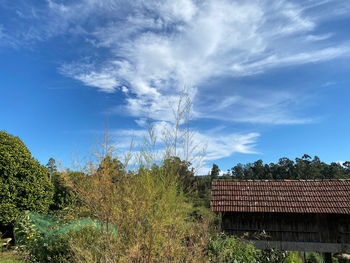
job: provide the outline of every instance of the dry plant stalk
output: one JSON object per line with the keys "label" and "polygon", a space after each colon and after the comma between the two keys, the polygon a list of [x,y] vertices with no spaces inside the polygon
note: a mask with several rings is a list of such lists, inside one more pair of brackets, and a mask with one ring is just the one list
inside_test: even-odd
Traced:
{"label": "dry plant stalk", "polygon": [[75,262],[188,262],[203,262],[205,246],[207,241],[208,224],[204,221],[199,223],[191,218],[191,206],[178,188],[179,177],[170,171],[155,166],[151,169],[141,167],[135,172],[126,172],[123,165],[117,159],[113,159],[110,155],[106,155],[98,168],[94,170],[93,165],[90,165],[88,174],[82,174],[73,178],[66,176],[68,183],[86,207],[89,217],[98,221],[99,227],[94,230],[88,228],[73,236],[71,244],[71,248]]}
{"label": "dry plant stalk", "polygon": [[202,167],[207,146],[206,142],[201,142],[195,139],[196,133],[192,130],[190,125],[193,118],[192,114],[193,110],[193,104],[188,91],[185,86],[178,96],[178,100],[172,108],[173,118],[169,128],[169,125],[164,126],[163,130],[162,139],[165,145],[165,158],[175,157],[179,157],[180,159],[190,163],[195,173]]}
{"label": "dry plant stalk", "polygon": [[[191,217],[192,205],[185,197],[180,189],[181,180],[177,173],[177,169],[168,169],[154,165],[155,160],[159,160],[155,150],[156,141],[155,134],[151,125],[149,125],[148,134],[138,156],[127,155],[127,162],[131,159],[139,160],[135,171],[127,171],[125,167],[117,158],[113,158],[113,149],[107,129],[99,149],[95,150],[99,165],[88,163],[84,169],[84,173],[73,176],[65,175],[67,183],[77,195],[85,207],[85,215],[97,221],[98,227],[87,227],[71,237],[71,251],[76,262],[200,262],[206,261],[205,250],[208,241],[209,219],[203,218],[200,222]],[[177,107],[174,111],[175,123],[173,130],[165,130],[166,157],[175,156],[181,152],[188,162],[201,157],[203,152],[198,145],[194,145],[193,138],[194,134],[189,127],[191,107],[191,100],[184,91],[179,98]]]}

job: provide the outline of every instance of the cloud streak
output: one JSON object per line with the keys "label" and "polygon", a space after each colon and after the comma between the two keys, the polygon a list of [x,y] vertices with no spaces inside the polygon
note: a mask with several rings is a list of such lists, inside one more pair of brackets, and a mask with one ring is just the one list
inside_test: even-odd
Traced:
{"label": "cloud streak", "polygon": [[[204,161],[213,161],[230,156],[235,153],[254,154],[258,153],[255,149],[257,141],[260,135],[259,133],[255,133],[253,132],[245,134],[237,133],[228,133],[221,129],[209,131],[203,133],[196,131],[194,131],[191,144],[192,146],[199,145],[206,148]],[[121,154],[130,148],[130,144],[127,142],[133,141],[136,146],[135,150],[144,144],[144,140],[148,135],[146,129],[121,129],[113,131],[113,136],[116,138],[123,138],[116,141],[116,147]],[[162,150],[164,146],[163,133],[165,129],[171,128],[171,124],[167,122],[154,122],[152,126],[153,127],[154,135],[157,140],[156,149]]]}
{"label": "cloud streak", "polygon": [[[173,101],[173,96],[185,86],[197,89],[193,94],[201,95],[201,85],[214,78],[240,77],[261,74],[271,69],[313,63],[319,63],[344,56],[349,56],[350,51],[346,42],[330,46],[325,45],[322,41],[331,38],[332,34],[316,35],[315,31],[321,19],[312,13],[313,8],[328,4],[327,0],[322,3],[310,1],[306,9],[290,1],[273,1],[271,5],[260,1],[218,1],[208,0],[200,3],[189,0],[178,0],[176,1],[136,1],[131,4],[127,4],[122,1],[116,1],[121,5],[130,5],[132,9],[124,14],[118,12],[102,25],[93,27],[87,37],[95,48],[105,48],[110,52],[108,58],[102,61],[94,61],[87,63],[75,61],[72,65],[66,64],[61,68],[61,73],[78,80],[88,86],[94,87],[106,92],[114,92],[123,86],[128,88],[125,108],[131,116],[151,118],[155,120],[165,120],[171,117],[167,114],[169,101]],[[284,123],[304,123],[309,121],[292,116],[288,117],[288,110],[280,111],[276,110],[267,113],[268,117],[258,118],[250,115],[232,119],[239,122],[251,122],[279,124]],[[110,1],[101,1],[101,6],[90,0],[88,7],[83,13],[99,13],[97,6],[102,9],[112,5]],[[50,5],[52,9],[68,20],[72,18],[67,11],[78,7]],[[208,111],[198,115],[203,117]],[[284,122],[275,120],[285,118]],[[146,109],[148,116],[142,110]],[[213,108],[213,104],[206,108]]]}
{"label": "cloud streak", "polygon": [[[82,38],[89,54],[63,63],[58,70],[61,74],[79,81],[85,85],[107,93],[120,92],[126,102],[118,108],[138,121],[141,126],[143,118],[151,119],[157,125],[163,122],[172,123],[172,105],[176,104],[178,94],[186,86],[194,104],[194,118],[198,121],[206,119],[213,119],[228,122],[241,122],[259,124],[301,124],[313,122],[312,118],[305,116],[298,117],[293,114],[299,99],[293,90],[277,91],[275,86],[265,90],[266,96],[251,90],[249,94],[240,94],[235,87],[222,86],[215,84],[215,80],[246,78],[273,70],[312,63],[320,63],[350,55],[349,41],[345,39],[332,40],[336,35],[332,32],[318,32],[319,26],[325,21],[347,15],[343,10],[350,10],[350,5],[345,1],[324,1],[306,0],[303,4],[285,0],[263,1],[256,0],[246,1],[212,0],[197,1],[193,0],[156,0],[152,1],[98,0],[85,0],[66,2],[48,0],[39,6],[29,8],[25,1],[15,8],[7,0],[8,8],[16,9],[17,28],[14,28],[11,39],[18,39],[30,43],[47,40],[58,36],[68,36],[72,38]],[[239,134],[220,131],[220,135],[196,131],[196,139],[208,142],[208,161],[229,156],[235,152],[246,153],[254,153],[254,146],[259,134],[255,133]],[[0,40],[5,38],[4,27],[0,27]],[[26,26],[30,19],[32,22],[28,30]]]}

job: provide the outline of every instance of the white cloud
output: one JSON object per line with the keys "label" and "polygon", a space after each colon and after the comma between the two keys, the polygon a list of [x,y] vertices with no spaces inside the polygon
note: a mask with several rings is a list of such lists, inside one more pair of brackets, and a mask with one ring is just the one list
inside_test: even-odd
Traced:
{"label": "white cloud", "polygon": [[238,63],[232,66],[232,70],[236,72],[237,75],[251,75],[263,72],[267,69],[272,68],[289,66],[326,61],[339,57],[344,56],[349,56],[350,48],[347,44],[342,46],[334,47],[330,47],[319,50],[307,52],[297,53],[287,56],[282,56],[272,55],[253,63],[245,63],[247,64]]}
{"label": "white cloud", "polygon": [[[215,130],[205,132],[201,132],[194,129],[191,144],[193,146],[200,145],[201,147],[206,149],[205,154],[204,161],[210,161],[228,157],[235,153],[241,153],[246,154],[257,153],[255,149],[256,143],[260,135],[257,133],[242,134],[225,132],[221,127],[221,131]],[[116,141],[116,148],[123,152],[130,147],[130,141],[134,141],[136,146],[143,145],[145,136],[147,138],[147,128],[143,129],[126,129],[114,130],[113,135],[117,138],[123,138]],[[157,149],[161,152],[164,145],[163,137],[165,129],[171,129],[172,125],[168,122],[156,122],[152,124],[155,137],[157,140]],[[142,121],[142,126],[145,126],[145,122]]]}
{"label": "white cloud", "polygon": [[333,34],[329,33],[327,34],[315,35],[309,34],[311,35],[306,36],[306,40],[309,41],[320,41],[328,39],[331,37],[332,37]]}
{"label": "white cloud", "polygon": [[[113,68],[109,68],[105,67],[100,70],[96,71],[91,65],[69,64],[65,64],[61,66],[60,71],[63,75],[70,76],[84,83],[84,85],[97,88],[104,92],[111,93],[115,91],[120,85],[120,83],[117,79],[113,74]],[[122,91],[126,92],[125,87],[121,87]]]}
{"label": "white cloud", "polygon": [[[321,17],[313,15],[312,8],[328,4],[310,1],[307,8],[290,1],[274,1],[270,3],[258,1],[220,1],[208,0],[200,2],[187,0],[135,2],[129,4],[118,0],[119,5],[132,6],[132,10],[123,13],[118,11],[112,1],[101,1],[100,5],[93,1],[89,1],[83,11],[81,17],[89,17],[83,14],[99,14],[105,11],[108,21],[95,27],[87,37],[95,48],[106,48],[111,54],[102,61],[91,61],[86,66],[83,61],[78,68],[93,68],[86,72],[60,70],[65,74],[81,81],[86,85],[98,88],[103,91],[114,92],[120,84],[128,89],[126,100],[126,109],[133,117],[145,117],[157,120],[168,120],[172,117],[169,111],[169,103],[173,102],[174,96],[185,86],[196,87],[198,95],[202,94],[201,85],[212,78],[237,77],[260,74],[270,69],[312,63],[317,63],[348,55],[350,51],[346,42],[326,47],[321,41],[330,38],[330,33],[321,35],[315,32]],[[292,116],[288,109],[281,111],[277,108],[267,111],[264,118],[250,114],[236,118],[231,118],[232,121],[264,122],[277,124],[288,123],[304,123],[310,121]],[[72,19],[71,13],[82,5],[61,6],[52,4],[51,8],[69,21]],[[234,88],[226,91],[229,97],[233,99]],[[232,112],[232,108],[225,107],[226,100],[220,107]],[[107,8],[112,8],[116,14],[112,14]],[[209,113],[205,111],[198,115],[205,115]],[[75,62],[71,65],[77,66],[80,62]],[[214,104],[206,107],[213,108]],[[195,96],[192,101],[196,102]]]}
{"label": "white cloud", "polygon": [[[310,123],[316,121],[308,116],[293,117],[290,110],[297,107],[304,102],[305,98],[301,98],[298,93],[292,94],[286,91],[279,91],[265,89],[262,91],[256,90],[247,96],[241,95],[234,95],[225,97],[222,101],[220,97],[214,96],[215,97],[210,96],[202,97],[201,100],[198,111],[199,113],[198,118],[204,118],[216,120],[220,120],[230,122],[240,122],[266,124],[278,125],[303,124]],[[207,108],[207,105],[218,105],[215,107]]]}

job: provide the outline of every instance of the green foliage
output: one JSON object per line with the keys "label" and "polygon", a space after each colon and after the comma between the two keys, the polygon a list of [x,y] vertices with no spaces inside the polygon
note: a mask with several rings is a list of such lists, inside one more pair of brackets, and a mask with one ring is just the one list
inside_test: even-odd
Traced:
{"label": "green foliage", "polygon": [[[100,233],[85,228],[80,234],[74,234],[70,243],[70,249],[73,253],[74,260],[80,262],[198,262],[203,262],[204,250],[208,234],[206,213],[211,211],[199,211],[200,215],[197,219],[192,213],[193,209],[192,204],[183,193],[181,188],[182,182],[178,170],[179,166],[171,167],[170,163],[160,167],[154,166],[150,169],[140,168],[132,173],[126,173],[117,166],[112,166],[113,162],[103,162],[103,169],[98,169],[92,173],[72,180],[68,177],[69,184],[81,200],[88,212],[89,217],[94,218],[103,224],[104,231]],[[115,226],[117,230],[117,235],[113,235],[111,226]]]}
{"label": "green foliage", "polygon": [[282,263],[287,261],[288,257],[288,253],[275,249],[268,249],[266,250],[262,250],[258,251],[256,258],[257,262],[262,263]]}
{"label": "green foliage", "polygon": [[165,159],[163,164],[161,168],[162,172],[164,175],[177,176],[182,187],[182,190],[186,193],[193,191],[193,185],[195,178],[194,174],[193,169],[190,169],[191,163],[180,159],[179,157],[171,157],[167,159]]}
{"label": "green foliage", "polygon": [[211,237],[208,244],[208,252],[209,262],[221,262],[234,263],[238,262],[245,263],[252,263],[257,262],[256,257],[256,251],[254,247],[249,243],[245,243],[233,237],[230,237],[223,234],[219,234]]}
{"label": "green foliage", "polygon": [[[83,238],[85,248],[88,244],[95,243],[96,237],[101,236],[103,232],[106,231],[106,226],[101,222],[87,218],[82,218],[74,220],[64,220],[61,218],[53,216],[34,213],[26,211],[18,220],[15,226],[15,236],[16,244],[21,250],[25,256],[33,262],[71,262],[71,257],[72,253],[71,248],[77,245],[72,245]],[[110,230],[111,235],[115,238],[118,234],[114,226]],[[101,247],[103,244],[99,244]]]}
{"label": "green foliage", "polygon": [[218,178],[220,171],[219,167],[217,166],[219,165],[213,164],[210,174],[210,178],[213,180]]}
{"label": "green foliage", "polygon": [[289,252],[289,254],[285,261],[287,263],[304,263],[303,257],[301,256],[300,256],[298,252]]}
{"label": "green foliage", "polygon": [[17,252],[17,251],[12,250],[8,250],[2,251],[0,249],[0,263],[23,263],[25,262],[22,258]]}
{"label": "green foliage", "polygon": [[225,235],[226,234],[218,234],[212,236],[209,241],[208,246],[208,252],[209,262],[228,263],[280,263],[287,262],[286,260],[288,256],[288,253],[273,249],[267,250],[259,250],[255,249],[253,245],[247,241]]}
{"label": "green foliage", "polygon": [[[100,231],[93,227],[89,226],[85,226],[80,229],[76,231],[72,231],[68,239],[70,252],[75,260],[72,262],[103,262],[104,254],[108,248],[106,243],[107,243]],[[115,236],[111,236],[112,241]],[[120,259],[116,255],[116,260]]]}
{"label": "green foliage", "polygon": [[42,212],[46,212],[48,209],[52,201],[53,191],[53,187],[48,177],[47,170],[44,166],[40,165],[38,161],[33,158],[30,152],[19,138],[11,135],[4,131],[0,131],[0,225],[6,226],[13,225],[16,220],[22,211],[27,210]]}
{"label": "green foliage", "polygon": [[314,263],[322,263],[323,261],[322,255],[318,253],[314,252],[307,252],[305,258],[307,262]]}
{"label": "green foliage", "polygon": [[54,190],[53,201],[50,207],[50,210],[60,210],[70,208],[74,204],[76,200],[76,196],[75,196],[73,191],[67,186],[64,179],[62,175],[62,173],[56,172],[54,172],[51,177],[51,181],[54,187]]}
{"label": "green foliage", "polygon": [[333,179],[350,178],[350,162],[346,162],[342,165],[338,163],[333,162],[329,164],[323,162],[316,156],[312,159],[309,155],[305,154],[300,158],[296,158],[294,163],[294,161],[284,157],[279,159],[278,163],[263,164],[262,160],[259,160],[253,163],[249,163],[244,165],[238,164],[231,168],[231,179]]}
{"label": "green foliage", "polygon": [[57,172],[57,167],[55,159],[51,157],[46,165],[47,169],[48,169],[49,175],[51,175],[56,172]]}
{"label": "green foliage", "polygon": [[107,155],[102,161],[99,165],[98,170],[97,168],[97,173],[102,174],[107,171],[112,180],[112,182],[114,182],[118,181],[120,176],[124,176],[126,175],[125,168],[122,162],[116,158],[113,158],[109,155]]}
{"label": "green foliage", "polygon": [[61,225],[57,219],[50,218],[49,216],[31,214],[28,210],[17,220],[15,228],[15,240],[17,245],[25,256],[26,259],[31,262],[63,262],[67,259],[69,259],[68,246],[68,231],[61,231]]}

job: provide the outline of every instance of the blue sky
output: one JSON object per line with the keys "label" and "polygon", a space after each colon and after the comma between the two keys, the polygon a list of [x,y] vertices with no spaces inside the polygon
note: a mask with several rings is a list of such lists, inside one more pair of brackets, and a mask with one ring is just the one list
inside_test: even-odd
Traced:
{"label": "blue sky", "polygon": [[281,157],[296,158],[304,154],[317,155],[326,162],[349,160],[350,100],[350,2],[346,0],[264,1],[195,0],[131,1],[116,0],[42,1],[0,0],[0,128],[20,137],[39,161],[44,164],[52,156],[69,168],[74,155],[83,156],[90,152],[96,138],[102,135],[105,121],[108,117],[110,131],[120,154],[128,149],[131,137],[137,144],[142,142],[148,121],[152,123],[160,143],[165,129],[172,129],[174,123],[172,109],[176,104],[180,92],[185,86],[193,103],[192,126],[194,144],[201,143],[206,145],[205,163],[200,172],[206,172],[214,161],[223,171],[239,162],[245,163],[261,159],[265,162],[277,161]]}

